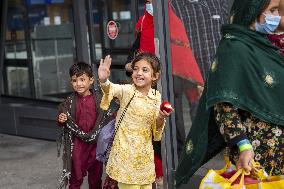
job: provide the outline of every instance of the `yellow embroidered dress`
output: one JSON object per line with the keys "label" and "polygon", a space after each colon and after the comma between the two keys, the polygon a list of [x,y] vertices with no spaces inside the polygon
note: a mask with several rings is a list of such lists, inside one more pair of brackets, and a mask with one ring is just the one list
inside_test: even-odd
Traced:
{"label": "yellow embroidered dress", "polygon": [[117,97],[120,102],[120,108],[118,112],[116,121],[118,121],[123,111],[135,92],[134,97],[130,103],[128,108],[116,134],[106,167],[106,173],[112,178],[119,182],[127,184],[133,184],[142,185],[154,183],[155,177],[154,152],[153,150],[152,139],[156,141],[161,140],[164,126],[158,129],[156,127],[156,121],[159,111],[159,106],[161,102],[161,94],[153,89],[150,89],[147,96],[144,96],[143,94],[136,90],[134,85],[122,85],[114,84],[108,81],[108,82],[101,85],[104,94],[101,103],[101,109],[107,109],[113,97]]}

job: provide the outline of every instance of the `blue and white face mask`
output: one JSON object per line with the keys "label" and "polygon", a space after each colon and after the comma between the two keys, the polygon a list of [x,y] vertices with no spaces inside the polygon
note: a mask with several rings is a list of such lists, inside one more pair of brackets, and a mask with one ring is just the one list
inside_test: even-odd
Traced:
{"label": "blue and white face mask", "polygon": [[146,10],[149,14],[153,16],[153,8],[152,3],[146,3]]}
{"label": "blue and white face mask", "polygon": [[281,16],[270,15],[266,15],[265,13],[265,23],[261,24],[257,22],[256,23],[256,31],[266,34],[270,34],[274,33],[278,26],[279,26],[281,18]]}

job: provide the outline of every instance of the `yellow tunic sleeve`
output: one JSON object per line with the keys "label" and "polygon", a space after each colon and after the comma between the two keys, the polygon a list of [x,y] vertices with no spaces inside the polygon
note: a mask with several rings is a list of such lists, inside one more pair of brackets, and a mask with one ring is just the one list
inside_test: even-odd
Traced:
{"label": "yellow tunic sleeve", "polygon": [[103,92],[103,96],[101,101],[100,106],[103,110],[107,110],[109,107],[110,103],[114,97],[117,97],[120,102],[123,96],[123,85],[115,84],[107,80],[107,82],[103,83],[100,84]]}
{"label": "yellow tunic sleeve", "polygon": [[161,100],[161,95],[158,91],[156,97],[157,102],[156,107],[156,112],[153,123],[152,127],[153,135],[153,140],[155,141],[159,141],[161,140],[165,125],[165,121],[164,123],[161,127],[157,128],[156,122],[157,116],[158,118],[160,108]]}

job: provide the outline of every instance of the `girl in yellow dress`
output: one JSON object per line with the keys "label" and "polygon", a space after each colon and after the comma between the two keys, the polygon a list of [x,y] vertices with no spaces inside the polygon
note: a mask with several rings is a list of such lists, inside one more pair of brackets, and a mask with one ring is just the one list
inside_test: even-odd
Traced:
{"label": "girl in yellow dress", "polygon": [[103,60],[101,60],[98,72],[100,82],[103,93],[103,97],[101,103],[101,108],[105,110],[109,107],[111,101],[115,96],[120,102],[120,108],[117,114],[117,121],[118,121],[127,104],[130,103],[119,126],[113,142],[106,168],[106,172],[109,176],[111,178],[118,181],[118,187],[121,189],[152,189],[152,184],[155,180],[154,150],[153,149],[152,140],[157,141],[161,140],[162,135],[165,123],[165,118],[173,112],[160,111],[161,98],[161,94],[156,90],[152,88],[160,77],[160,72],[161,68],[159,59],[154,55],[150,53],[141,53],[133,60],[132,65],[133,72],[132,76],[133,84],[122,85],[111,83],[108,79],[110,75],[110,71],[111,59],[109,55]]}

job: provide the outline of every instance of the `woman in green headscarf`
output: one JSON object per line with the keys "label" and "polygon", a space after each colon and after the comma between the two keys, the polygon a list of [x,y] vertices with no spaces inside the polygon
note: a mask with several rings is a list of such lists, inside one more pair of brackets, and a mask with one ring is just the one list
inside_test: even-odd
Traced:
{"label": "woman in green headscarf", "polygon": [[261,164],[265,169],[268,174],[277,175],[284,174],[284,100],[281,98],[284,94],[284,60],[277,48],[270,43],[266,36],[265,31],[275,31],[280,21],[278,10],[279,0],[235,0],[231,12],[231,24],[224,25],[222,29],[223,38],[220,43],[205,86],[196,118],[188,135],[186,143],[176,174],[176,182],[177,186],[188,181],[189,179],[200,166],[211,158],[227,145],[230,150],[230,158],[232,162],[236,164],[238,168],[243,168],[249,171],[251,168],[251,162],[253,159]]}

